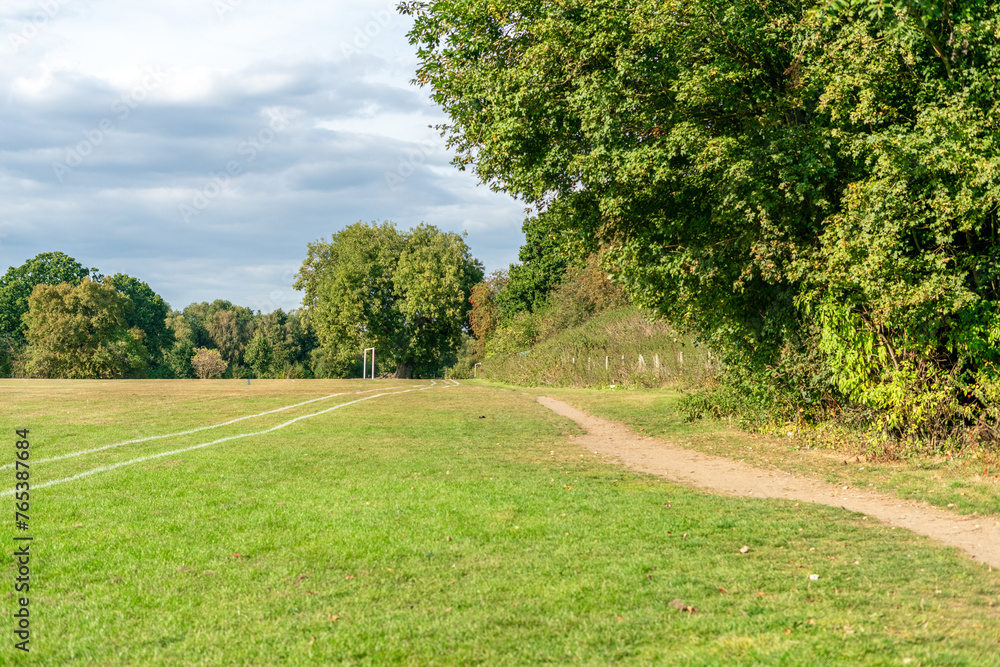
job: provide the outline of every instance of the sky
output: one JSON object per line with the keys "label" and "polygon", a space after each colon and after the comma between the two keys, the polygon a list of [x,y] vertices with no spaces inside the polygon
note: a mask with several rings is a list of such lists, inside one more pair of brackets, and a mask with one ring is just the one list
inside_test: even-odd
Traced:
{"label": "sky", "polygon": [[0,5],[0,128],[0,273],[42,252],[61,251],[108,276],[121,272],[143,279],[176,310],[194,302],[224,299],[265,312],[298,307],[302,295],[291,287],[309,244],[357,221],[391,220],[404,229],[426,222],[448,231],[465,232],[473,254],[491,271],[515,262],[523,237],[524,204],[479,184],[474,176],[453,167],[444,140],[432,126],[446,119],[425,90],[411,84],[418,61],[405,36],[413,20],[395,13],[396,1],[282,0],[4,0]]}

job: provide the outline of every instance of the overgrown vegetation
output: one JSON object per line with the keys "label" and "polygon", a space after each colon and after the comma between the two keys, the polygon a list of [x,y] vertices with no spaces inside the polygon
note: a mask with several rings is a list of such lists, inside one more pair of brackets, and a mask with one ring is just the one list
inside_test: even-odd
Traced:
{"label": "overgrown vegetation", "polygon": [[[691,336],[682,336],[654,313],[629,305],[623,292],[609,281],[601,269],[596,254],[581,262],[563,262],[567,267],[554,276],[555,283],[540,287],[540,283],[524,281],[522,276],[536,276],[532,258],[492,277],[473,288],[471,322],[476,338],[475,359],[482,363],[482,377],[520,385],[591,386],[655,386],[682,381],[690,384],[704,381],[717,371],[709,351],[695,344]],[[518,307],[512,307],[511,291],[520,295]]]}
{"label": "overgrown vegetation", "polygon": [[[696,345],[690,337],[682,338],[662,320],[651,319],[652,314],[630,306],[621,306],[602,312],[581,324],[539,339],[533,346],[519,353],[499,353],[489,357],[483,366],[483,376],[508,383],[529,386],[537,385],[595,387],[656,387],[668,384],[695,384],[703,382],[715,373],[709,351]],[[537,315],[546,326],[552,323],[544,309]]]}
{"label": "overgrown vegetation", "polygon": [[925,451],[1000,437],[1000,238],[1000,79],[1000,5],[985,0],[925,1],[844,0],[787,2],[774,0],[615,1],[600,4],[506,0],[484,4],[444,0],[405,3],[415,20],[410,36],[421,60],[417,76],[451,118],[443,128],[457,152],[456,165],[473,168],[483,182],[517,196],[553,218],[559,248],[601,248],[604,268],[638,305],[654,310],[719,352],[725,363],[722,389],[702,396],[702,410],[747,416],[749,422],[849,420],[878,439]]}

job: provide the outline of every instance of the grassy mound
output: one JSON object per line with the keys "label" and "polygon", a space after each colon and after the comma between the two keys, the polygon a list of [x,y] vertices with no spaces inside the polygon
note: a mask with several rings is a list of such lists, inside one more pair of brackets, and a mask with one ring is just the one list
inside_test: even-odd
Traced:
{"label": "grassy mound", "polygon": [[595,387],[622,386],[641,386],[650,387],[679,382],[698,382],[713,374],[717,363],[708,350],[695,344],[691,337],[681,336],[664,322],[653,320],[647,312],[631,306],[623,306],[603,312],[575,326],[560,329],[554,326],[539,326],[540,338],[530,349],[494,353],[483,365],[485,377],[499,381],[528,386],[540,385]]}

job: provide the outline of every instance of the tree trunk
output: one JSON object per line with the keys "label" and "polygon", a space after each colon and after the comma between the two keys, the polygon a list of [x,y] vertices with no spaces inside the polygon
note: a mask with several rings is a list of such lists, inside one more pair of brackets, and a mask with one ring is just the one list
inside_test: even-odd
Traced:
{"label": "tree trunk", "polygon": [[394,378],[399,379],[412,379],[413,368],[412,365],[404,363],[398,363]]}

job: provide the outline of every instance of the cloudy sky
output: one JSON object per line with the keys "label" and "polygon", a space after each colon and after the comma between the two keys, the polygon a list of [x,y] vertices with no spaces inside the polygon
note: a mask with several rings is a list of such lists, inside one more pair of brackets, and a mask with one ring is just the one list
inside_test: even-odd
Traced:
{"label": "cloudy sky", "polygon": [[474,254],[492,271],[514,261],[522,240],[523,204],[478,185],[474,177],[451,166],[444,142],[429,126],[444,120],[426,92],[409,84],[417,63],[405,36],[411,20],[394,12],[396,1],[328,0],[5,0],[0,5],[0,79],[5,95],[0,108],[0,272],[42,252],[59,250],[108,275],[122,271],[146,281],[176,309],[193,302],[221,298],[264,311],[297,307],[301,295],[290,288],[309,243],[358,220],[394,220],[403,228],[425,221],[450,231],[466,232]]}

